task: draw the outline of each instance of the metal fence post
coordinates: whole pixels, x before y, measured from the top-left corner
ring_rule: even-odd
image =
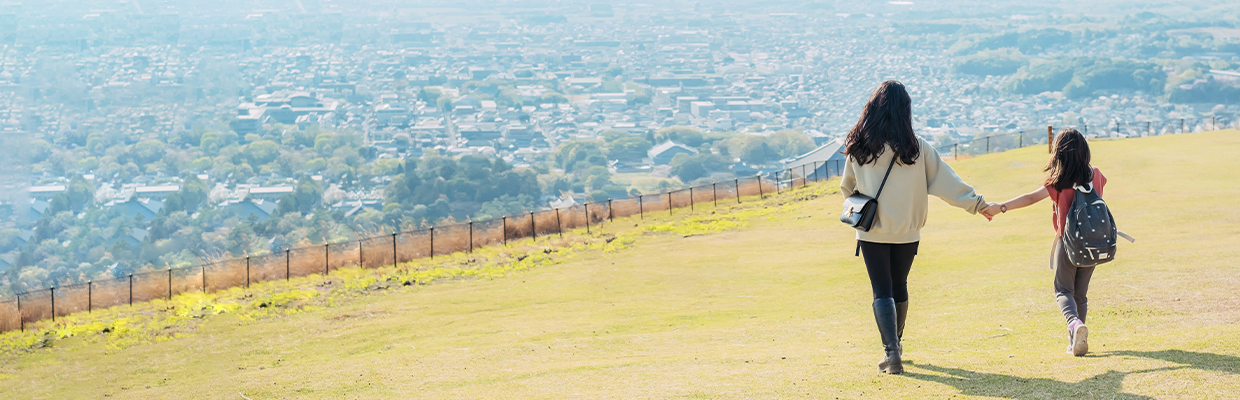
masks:
[[[473,235],[474,231],[473,226],[474,223],[471,218],[468,222],[469,236],[469,253],[473,253],[474,242]],[[557,212],[558,214],[558,209]]]
[[[757,176],[757,180],[760,197],[760,199],[764,199],[764,193],[763,191],[761,177],[761,176],[760,172]],[[815,169],[815,173],[816,175],[816,171]]]
[[[717,183],[712,183],[712,197],[713,207],[717,207]]]
[[[435,253],[434,246],[434,227],[430,227],[429,231],[430,235],[429,248],[430,246],[430,258],[432,261]]]
[[[393,265],[394,269],[398,264],[397,237],[398,233],[392,233],[393,245]]]
[[[589,204],[588,202],[583,204],[584,208],[585,219],[585,223],[587,230],[587,234],[590,234],[590,214],[588,210],[588,206]]]
[[[93,312],[93,281],[88,280],[88,314]]]
[[[133,275],[131,272],[128,276],[129,284],[129,305],[132,306],[133,304]]]
[[[643,196],[645,195],[639,195],[639,219],[645,220],[644,219],[644,203]],[[558,210],[557,208],[557,212],[558,214]],[[557,217],[558,219],[558,215],[557,213]]]
[[[329,274],[330,272],[330,244],[326,242],[324,246],[325,250],[325,275]]]
[[[817,162],[812,160],[814,181],[817,182],[819,179],[817,172],[818,172],[817,167]]]
[[[986,138],[985,136],[986,146],[986,154],[988,154],[990,150],[990,137],[992,136],[987,136]]]
[[[959,143],[955,143],[957,144],[953,144],[953,154],[954,160],[958,160],[958,153]]]
[[[736,196],[737,204],[741,204],[741,194],[739,188],[739,179],[734,179],[734,184],[736,191]]]
[[[172,269],[168,267],[167,271],[168,275],[168,300],[171,300],[172,294]]]
[[[673,192],[669,190],[667,193],[668,199],[668,206],[669,216],[673,215],[672,208],[673,210],[672,195]]]
[[[503,216],[502,219],[502,235],[503,237],[502,242],[506,247],[507,239],[507,216]]]
[[[364,264],[363,239],[359,239],[359,261],[358,266],[360,267],[364,267]]]
[[[290,280],[291,274],[291,249],[286,249],[286,282]]]
[[[613,203],[612,199],[608,198],[608,208],[609,214],[608,218],[609,222],[614,222],[614,212],[612,207]]]
[[[1152,131],[1151,122],[1147,121],[1147,125],[1146,136],[1152,136]]]
[[[205,271],[205,265],[200,265],[201,270],[202,284],[202,289],[203,293],[207,293],[207,281]]]
[[[1023,148],[1023,131],[1019,133],[1018,134],[1018,148]]]
[[[21,331],[24,332],[24,316],[21,310],[21,304],[20,300],[21,294],[17,294],[16,296],[17,300],[17,307],[19,319],[19,323]]]
[[[562,238],[562,224],[560,214],[560,209],[556,207],[555,212],[556,210],[557,228],[557,234],[559,238]]]
[[[531,236],[533,241],[536,242],[536,226],[534,212],[530,212],[529,214],[531,222]],[[610,205],[610,201],[609,199],[609,203]]]
[[[801,174],[802,185],[806,184],[808,175],[807,174],[805,168],[806,167],[803,163],[802,168],[802,176]],[[739,194],[739,188],[738,190],[738,196]]]
[[[1181,125],[1180,134],[1185,133],[1185,119],[1183,118],[1181,118]]]
[[[55,321],[56,314],[55,305],[55,296],[54,287],[49,287],[50,298],[51,308],[51,318],[54,323]]]
[[[687,190],[689,190],[690,203],[691,209],[691,214],[694,210],[694,198],[693,187],[691,187]]]
[[[249,288],[250,284],[250,267],[251,269],[250,261],[250,257],[248,256],[245,258],[246,262],[246,288]]]

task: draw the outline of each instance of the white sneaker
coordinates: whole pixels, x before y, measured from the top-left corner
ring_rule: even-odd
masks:
[[[1067,350],[1075,356],[1079,357],[1085,355],[1088,351],[1088,345],[1087,341],[1088,335],[1088,327],[1082,322],[1077,320],[1070,324],[1069,327],[1072,343]]]

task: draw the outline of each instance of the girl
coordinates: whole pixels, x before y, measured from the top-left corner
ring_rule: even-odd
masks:
[[[986,205],[982,196],[961,180],[943,160],[934,148],[914,134],[911,116],[911,100],[903,84],[889,80],[875,90],[863,110],[860,119],[847,135],[845,152],[848,157],[840,186],[844,198],[858,192],[872,196],[877,195],[878,207],[873,226],[867,231],[857,230],[858,249],[863,254],[873,293],[873,310],[886,355],[878,367],[880,372],[898,374],[903,372],[901,358],[901,339],[908,308],[907,278],[917,251],[920,238],[919,231],[926,223],[929,195],[940,197],[949,204],[975,214]]]
[[[1082,356],[1088,352],[1088,329],[1085,324],[1087,309],[1087,290],[1095,267],[1077,267],[1070,262],[1061,242],[1065,221],[1075,193],[1074,185],[1097,191],[1101,197],[1107,180],[1099,169],[1090,165],[1090,151],[1086,140],[1079,131],[1070,128],[1061,130],[1054,146],[1054,153],[1045,170],[1048,174],[1042,187],[1003,203],[989,205],[982,213],[988,217],[1011,210],[1029,206],[1049,197],[1053,203],[1053,225],[1057,235],[1051,257],[1051,268],[1055,271],[1054,286],[1057,302],[1067,322],[1070,343],[1067,351],[1076,356]]]

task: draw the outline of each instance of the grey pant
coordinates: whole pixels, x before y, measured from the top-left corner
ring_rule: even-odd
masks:
[[[1094,271],[1095,267],[1079,268],[1071,262],[1062,246],[1061,241],[1057,238],[1054,244],[1051,260],[1051,268],[1055,271],[1054,286],[1057,302],[1067,322],[1071,323],[1072,319],[1078,319],[1085,323],[1087,311],[1087,294],[1090,280]]]

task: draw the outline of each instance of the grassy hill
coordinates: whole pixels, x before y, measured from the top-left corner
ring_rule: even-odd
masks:
[[[817,398],[1000,397],[1021,398],[1226,398],[1240,391],[1240,212],[1234,205],[1240,196],[1240,131],[1093,142],[1094,162],[1108,177],[1107,197],[1121,229],[1138,238],[1137,244],[1121,243],[1117,261],[1098,267],[1090,293],[1091,355],[1078,359],[1064,353],[1066,331],[1054,302],[1048,260],[1052,237],[1049,204],[1011,212],[988,222],[935,200],[910,281],[911,309],[906,336],[906,375],[889,377],[874,372],[881,348],[870,310],[870,290],[861,259],[853,257],[853,233],[836,222],[840,198],[830,183],[740,206],[723,215],[700,207],[689,222],[684,215],[649,217],[640,228],[621,220],[563,239],[568,250],[546,253],[530,242],[477,257],[457,256],[452,267],[422,273],[349,271],[233,290],[214,297],[189,294],[129,310],[121,307],[38,333],[0,335],[0,398],[31,398]],[[991,200],[1005,200],[1039,185],[1046,148],[1034,147],[952,163],[959,173]],[[494,267],[480,279],[443,279],[428,285],[415,284],[435,276],[460,277],[472,258],[498,260],[516,254],[544,255]]]

